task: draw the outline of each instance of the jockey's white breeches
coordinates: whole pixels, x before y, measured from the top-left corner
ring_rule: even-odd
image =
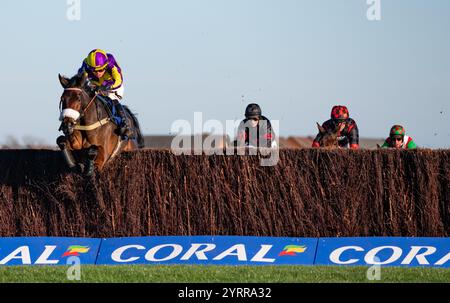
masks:
[[[110,91],[107,95],[110,99],[115,100],[121,101],[123,97],[124,91],[124,87],[122,84],[122,86],[114,90]]]

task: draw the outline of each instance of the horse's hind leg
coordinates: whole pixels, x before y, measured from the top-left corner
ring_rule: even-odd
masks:
[[[93,174],[95,166],[95,161],[98,155],[98,147],[94,145],[93,145],[89,147],[87,151],[87,166],[85,170],[85,174],[88,176],[90,176]]]
[[[76,162],[71,151],[70,149],[69,151],[68,145],[69,145],[65,136],[61,136],[57,138],[57,144],[61,150],[63,154],[65,160],[68,166],[72,169],[76,166]]]

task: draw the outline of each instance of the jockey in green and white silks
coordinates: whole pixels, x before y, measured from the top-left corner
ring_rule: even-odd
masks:
[[[390,132],[390,136],[386,139],[384,143],[381,147],[384,148],[389,148],[410,149],[416,149],[417,145],[416,144],[412,138],[406,135],[406,132],[403,126],[399,125],[395,125],[391,128]]]
[[[127,124],[127,118],[123,107],[119,101],[123,98],[124,91],[122,70],[112,54],[109,54],[100,49],[94,49],[87,56],[78,72],[79,74],[86,72],[91,83],[99,87],[103,94],[111,100],[116,110],[122,121],[121,125],[119,125],[121,136],[129,137],[133,134]]]

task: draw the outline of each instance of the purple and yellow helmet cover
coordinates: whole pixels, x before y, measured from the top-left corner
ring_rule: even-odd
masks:
[[[100,49],[95,49],[90,52],[85,60],[86,63],[88,67],[94,71],[97,71],[105,69],[108,65],[108,57],[105,51],[104,51]]]

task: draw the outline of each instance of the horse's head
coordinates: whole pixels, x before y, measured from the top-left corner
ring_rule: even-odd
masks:
[[[339,147],[338,140],[337,140],[339,132],[339,128],[338,126],[333,130],[327,130],[318,123],[317,122],[318,129],[321,135],[321,139],[319,143],[321,147],[330,148],[337,148]]]
[[[59,75],[59,80],[64,90],[60,102],[60,110],[61,108],[60,120],[62,123],[60,128],[64,133],[66,135],[70,135],[73,133],[73,129],[83,115],[83,110],[89,101],[91,92],[88,86],[87,75],[84,73],[80,75],[76,75],[70,79]]]

